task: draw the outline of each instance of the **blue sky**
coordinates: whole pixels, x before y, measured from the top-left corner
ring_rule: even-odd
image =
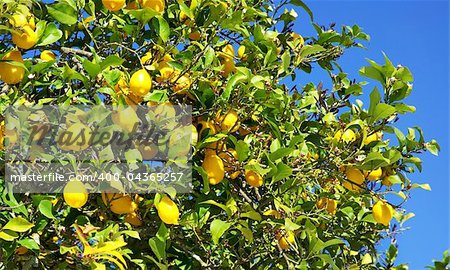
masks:
[[[409,263],[411,269],[422,269],[427,265],[431,265],[432,259],[441,258],[444,251],[449,248],[449,101],[449,3],[444,1],[316,1],[305,1],[314,13],[316,23],[327,26],[332,22],[336,22],[337,26],[359,24],[371,37],[371,41],[366,44],[367,49],[350,49],[340,60],[340,64],[350,77],[365,80],[358,75],[359,68],[367,64],[365,59],[369,58],[381,63],[384,63],[382,52],[385,52],[394,64],[401,64],[410,68],[414,76],[414,91],[405,103],[416,106],[418,112],[401,117],[398,127],[407,132],[407,127],[420,126],[424,129],[426,140],[436,139],[440,144],[441,152],[438,158],[428,153],[421,156],[423,160],[423,172],[409,177],[414,181],[431,184],[432,191],[415,190],[411,200],[404,205],[406,209],[417,214],[404,225],[411,228],[398,237],[399,251],[398,263]],[[311,35],[315,33],[310,24],[307,14],[299,8],[295,8],[299,15],[299,19],[295,26],[295,31],[305,36]],[[302,73],[299,82],[303,84],[310,81],[317,83],[323,80],[326,85],[330,85],[326,73],[319,72],[311,76]],[[368,94],[376,83],[370,80],[365,89],[365,95],[359,98],[368,104]]]

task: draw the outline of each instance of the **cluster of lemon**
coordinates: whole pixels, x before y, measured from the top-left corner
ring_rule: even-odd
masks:
[[[230,179],[235,179],[241,175],[241,165],[238,159],[238,154],[236,150],[232,148],[228,148],[222,139],[208,144],[205,150],[204,159],[202,165],[208,176],[208,180],[211,185],[218,185],[226,176]],[[201,119],[198,123],[200,127],[200,136],[207,130],[209,130],[209,134],[214,135],[220,132],[224,133],[240,131],[240,125],[238,113],[234,109],[230,109],[229,111],[223,114],[219,110],[214,119],[208,120]],[[254,170],[246,169],[244,171],[245,180],[249,186],[257,188],[264,184],[264,180],[261,174]],[[246,165],[253,165],[257,164],[257,160],[249,160]]]
[[[121,215],[125,215],[124,221],[136,226],[142,226],[142,220],[139,214],[139,205],[144,199],[137,194],[133,196],[127,194],[115,193],[102,193],[102,201],[109,210],[115,214]],[[63,195],[64,200],[70,207],[80,209],[87,203],[89,196],[88,191],[85,185],[80,180],[71,180],[64,186]],[[159,202],[155,202],[156,209],[159,217],[166,224],[178,224],[180,213],[176,204],[167,196],[163,195]]]
[[[389,187],[394,184],[389,179],[396,174],[391,168],[381,168],[381,167],[368,171],[359,169],[353,166],[342,166],[339,170],[345,174],[346,180],[341,184],[348,190],[355,192],[360,192],[363,190],[365,181],[381,181],[382,184]],[[373,207],[372,212],[374,219],[378,223],[388,226],[392,218],[395,211],[393,207],[387,202],[383,200],[377,200]],[[341,142],[348,144],[355,142],[357,139],[357,134],[351,129],[346,129],[345,131],[339,130],[334,136],[333,141],[334,143]],[[337,204],[334,200],[324,198],[320,198],[317,203],[318,208],[326,208],[328,212],[332,213],[336,211]],[[373,132],[363,140],[363,145],[368,145],[374,142],[381,141],[383,137],[383,131],[376,131],[378,132]],[[331,207],[329,204],[331,200]]]

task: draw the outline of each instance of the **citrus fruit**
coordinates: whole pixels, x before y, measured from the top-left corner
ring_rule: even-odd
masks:
[[[224,176],[224,165],[222,159],[214,153],[210,153],[205,156],[202,166],[205,171],[207,172],[208,176],[209,184],[214,185],[218,184],[223,180]]]
[[[378,132],[372,134],[368,136],[364,139],[364,144],[367,145],[371,143],[376,141],[380,141],[383,137],[383,133],[382,131],[378,131]]]
[[[391,218],[392,220],[394,210],[391,205],[384,201],[380,200],[374,204],[372,211],[373,216],[376,222],[384,225],[387,226],[389,225]]]
[[[375,181],[381,178],[383,174],[382,168],[377,168],[379,169],[372,170],[368,172],[365,172],[366,176],[367,179],[371,181]]]
[[[34,31],[29,25],[24,25],[26,26],[23,26],[22,30],[16,30],[16,31],[12,33],[12,40],[14,44],[18,47],[22,49],[29,49],[33,47],[37,42],[38,38],[37,34]]]
[[[116,214],[124,214],[133,213],[138,207],[138,206],[134,200],[132,199],[130,195],[126,195],[117,193],[102,193],[102,199],[105,205],[110,208],[111,211]]]
[[[10,63],[4,62],[0,62],[0,79],[6,83],[9,84],[14,84],[18,83],[22,81],[24,77],[25,71],[23,67],[17,66]],[[18,62],[23,64],[24,62],[22,58],[21,53],[17,50],[12,50],[4,55],[1,60],[8,60]]]
[[[294,245],[295,241],[295,236],[293,232],[291,231],[286,231],[286,233],[285,234],[281,233],[278,233],[276,236],[277,239],[280,247],[284,250],[289,249],[291,245]]]
[[[122,9],[125,4],[126,1],[124,0],[102,0],[102,3],[104,7],[110,11],[117,11],[121,9]]]
[[[157,205],[156,207],[157,209],[158,215],[162,221],[166,224],[172,224],[176,225],[178,224],[179,214],[180,216],[179,210],[177,206],[168,196],[164,196]]]
[[[129,223],[134,226],[138,227],[142,225],[143,223],[139,216],[136,212],[131,212],[133,213],[128,213],[125,217],[124,221]]]
[[[63,196],[65,201],[70,207],[75,208],[80,208],[85,205],[88,199],[88,194],[86,189],[84,185],[81,181],[75,180],[70,180],[65,186],[63,192]]]
[[[141,69],[137,71],[131,76],[130,81],[129,87],[131,93],[137,96],[145,96],[150,90],[152,86],[152,81],[150,76],[146,70],[145,69]]]
[[[346,176],[349,181],[344,181],[343,186],[348,189],[352,191],[359,191],[362,187],[358,186],[363,184],[365,179],[363,174],[359,169],[351,167],[350,167],[346,169]]]
[[[163,12],[165,7],[165,3],[164,0],[141,0],[139,1],[142,8],[149,8],[161,13]]]
[[[262,176],[257,172],[252,170],[245,170],[245,177],[246,181],[250,186],[255,187],[259,187],[263,185],[264,184],[264,180]]]
[[[344,143],[348,143],[347,144],[355,141],[356,140],[356,136],[353,130],[349,129],[347,129],[342,135],[341,139],[342,139]]]
[[[60,129],[60,134],[59,134],[57,143],[60,149],[67,151],[81,151],[87,149],[89,145],[92,133],[92,130],[86,125],[80,122],[78,122],[71,125],[66,129]]]
[[[56,59],[55,55],[52,51],[48,50],[43,50],[45,51],[42,51],[40,55],[40,59],[43,61],[52,61]]]
[[[139,124],[139,119],[133,107],[130,106],[126,107],[119,106],[116,111],[115,111],[111,114],[112,122],[128,133],[130,133],[137,129],[137,125]]]

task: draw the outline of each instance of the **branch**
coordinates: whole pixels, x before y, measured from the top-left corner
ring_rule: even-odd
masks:
[[[61,47],[60,50],[65,53],[68,54],[76,54],[88,57],[90,57],[94,54],[90,52],[89,52],[79,49],[65,47]]]

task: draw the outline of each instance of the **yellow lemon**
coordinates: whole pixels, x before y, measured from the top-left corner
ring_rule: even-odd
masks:
[[[238,119],[238,115],[236,111],[232,109],[224,116],[220,116],[216,117],[216,121],[220,123],[221,129],[225,131],[231,131],[233,132],[239,129]]]
[[[365,172],[366,176],[367,179],[371,181],[375,181],[381,178],[383,174],[383,172],[381,168],[380,168],[373,170],[369,172]]]
[[[140,69],[133,74],[130,79],[130,83],[129,88],[131,93],[137,96],[145,96],[150,90],[152,86],[152,81],[150,76],[146,70],[144,69]]]
[[[343,186],[348,189],[352,191],[357,191],[361,190],[361,187],[357,186],[363,184],[365,179],[363,174],[359,169],[351,167],[350,167],[346,169],[346,178],[352,182],[346,181],[344,181]]]
[[[81,181],[76,180],[72,180],[66,184],[63,191],[63,196],[65,201],[70,207],[75,208],[79,208],[83,207],[86,203],[88,199],[88,194],[86,189],[84,185]]]
[[[179,218],[180,214],[179,210],[177,206],[168,196],[164,196],[160,201],[156,207],[157,209],[158,215],[162,221],[166,224],[172,224],[177,225],[178,223]]]
[[[24,68],[5,62],[0,62],[0,79],[6,83],[9,84],[15,84],[20,82],[23,80],[25,72]],[[22,63],[24,63],[21,54],[18,50],[12,50],[4,55],[1,60],[8,60],[17,62]]]
[[[223,180],[224,176],[224,166],[223,162],[221,158],[215,154],[210,153],[205,156],[202,166],[205,171],[207,172],[208,176],[209,184],[214,185],[218,184]]]
[[[281,249],[285,250],[290,248],[290,246],[295,244],[295,236],[293,232],[292,231],[288,231],[283,235],[282,233],[278,233],[276,236],[277,239],[280,247],[281,247]]]
[[[52,61],[56,59],[55,55],[52,51],[48,50],[43,50],[45,51],[42,51],[40,55],[40,59],[43,61]]]
[[[133,213],[128,213],[125,217],[124,221],[129,223],[134,226],[138,227],[142,225],[143,223],[139,216],[136,212],[131,212]]]
[[[221,64],[223,65],[223,69],[222,69],[224,77],[228,77],[228,75],[232,73],[236,70],[235,63],[233,58],[224,58],[222,59],[221,60]]]
[[[165,4],[164,0],[141,0],[139,1],[142,8],[149,8],[161,13],[163,12],[165,8]]]
[[[29,25],[25,25],[22,29],[23,30],[16,30],[16,31],[12,33],[12,40],[15,45],[20,48],[25,49],[29,49],[33,47],[37,42],[38,37],[36,33],[34,31]]]
[[[353,130],[349,129],[347,129],[342,135],[341,139],[342,139],[344,143],[351,143],[355,141],[356,140],[356,136]]]
[[[252,170],[245,170],[245,177],[246,181],[250,186],[255,187],[259,187],[263,185],[264,184],[264,180],[262,176],[257,172]]]
[[[192,81],[189,75],[187,74],[185,74],[180,77],[181,78],[176,79],[172,88],[173,91],[178,94],[184,94],[190,87],[192,83]]]
[[[92,130],[84,124],[80,122],[71,125],[66,129],[60,129],[61,134],[59,134],[57,143],[60,149],[67,151],[80,151],[88,149],[92,134]]]
[[[133,107],[130,106],[125,108],[121,107],[118,107],[116,111],[115,111],[111,114],[112,122],[116,125],[120,127],[125,131],[128,133],[130,133],[136,129],[139,123],[139,119]]]
[[[110,11],[118,11],[124,7],[126,1],[124,0],[102,0],[102,3],[104,7]]]
[[[388,226],[393,216],[394,209],[393,209],[391,205],[384,201],[379,200],[379,201],[374,204],[372,211],[373,216],[376,222],[382,224],[386,226]]]
[[[21,13],[17,13],[13,15],[12,15],[10,19],[9,20],[10,23],[13,27],[18,28],[25,26],[28,22],[26,15],[25,15]]]
[[[138,206],[131,196],[117,193],[102,193],[102,199],[104,204],[109,207],[112,212],[116,214],[127,214],[135,212],[138,207]]]
[[[316,205],[318,209],[322,209],[326,207],[327,205],[327,201],[328,199],[324,197],[321,198],[320,197],[318,201],[317,199]]]
[[[371,143],[371,142],[380,141],[383,137],[383,132],[381,131],[374,133],[368,136],[364,139],[364,144],[367,145]]]
[[[242,59],[240,60],[245,61],[247,58],[247,54],[245,54],[246,48],[244,45],[242,45],[238,48],[238,52],[237,52],[239,59]]]
[[[336,200],[332,199],[327,199],[327,202],[326,209],[329,214],[334,215],[336,212],[337,208],[337,204],[338,204]]]
[[[223,55],[226,58],[234,58],[235,51],[234,50],[233,46],[230,44],[228,44],[222,49]]]

